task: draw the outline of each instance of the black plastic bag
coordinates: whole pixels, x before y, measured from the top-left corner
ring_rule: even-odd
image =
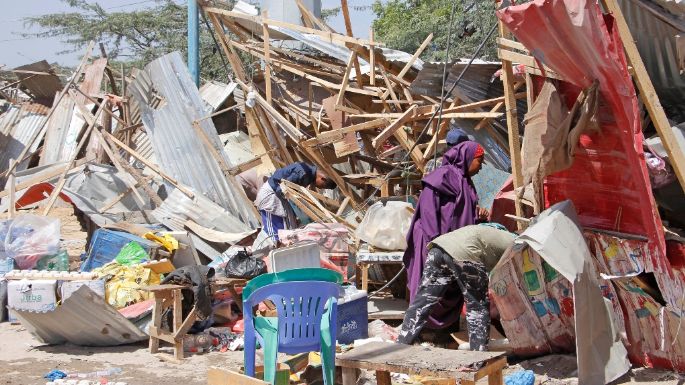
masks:
[[[262,259],[251,256],[245,250],[241,250],[228,261],[225,268],[226,276],[230,278],[235,278],[250,279],[265,273],[267,272],[266,265]]]

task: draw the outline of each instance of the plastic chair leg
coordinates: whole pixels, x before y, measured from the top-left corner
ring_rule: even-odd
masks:
[[[335,356],[336,342],[331,331],[331,318],[335,318],[330,310],[322,317],[320,333],[321,337],[321,357],[324,382],[325,385],[334,385],[335,373]],[[329,309],[331,304],[329,302]]]
[[[274,385],[277,365],[278,341],[268,341],[265,337],[265,342],[263,347],[264,355],[264,381]]]
[[[250,339],[246,334],[244,342],[244,360],[245,372],[247,376],[251,377],[255,377],[255,359],[256,339],[253,335]]]

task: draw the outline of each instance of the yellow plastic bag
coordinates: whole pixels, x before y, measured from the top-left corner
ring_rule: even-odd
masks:
[[[150,232],[144,234],[144,238],[154,241],[162,245],[167,251],[172,252],[179,248],[178,240],[169,234],[165,234],[161,236]]]
[[[113,262],[92,271],[99,277],[107,279],[105,286],[105,298],[108,304],[118,309],[152,298],[151,293],[140,289],[141,287],[160,284],[160,275],[147,268],[139,265],[126,266]]]

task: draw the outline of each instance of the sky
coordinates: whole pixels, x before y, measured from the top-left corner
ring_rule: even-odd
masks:
[[[12,68],[44,59],[51,63],[56,62],[62,65],[71,66],[77,65],[84,52],[78,52],[58,55],[58,52],[71,48],[62,42],[60,38],[23,38],[19,35],[23,32],[38,32],[38,27],[29,28],[23,24],[22,18],[60,12],[70,12],[70,7],[59,0],[23,0],[19,1],[8,1],[3,5],[0,20],[0,68],[4,66]],[[374,17],[371,11],[357,11],[353,7],[370,5],[373,0],[349,0],[348,2],[354,35],[361,38],[368,38],[368,32]],[[114,11],[133,10],[154,5],[155,0],[90,0],[99,2],[104,8]],[[340,32],[345,31],[342,13],[328,21],[331,27]],[[340,0],[322,0],[322,9],[339,7]]]

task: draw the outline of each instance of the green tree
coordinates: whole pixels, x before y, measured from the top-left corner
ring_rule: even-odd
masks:
[[[422,55],[422,59],[430,61],[445,61],[446,51],[452,6],[455,2],[455,13],[452,22],[452,35],[450,53],[450,60],[471,57],[490,30],[497,22],[494,2],[479,0],[390,0],[383,2],[376,0],[372,7],[376,19],[373,24],[376,39],[383,42],[389,47],[410,53],[414,53],[429,34],[434,34],[431,44]],[[496,60],[496,32],[488,41],[479,57],[488,60]]]
[[[104,43],[110,59],[116,62],[122,62],[128,67],[140,67],[165,54],[175,51],[181,51],[185,56],[187,52],[187,12],[185,4],[178,4],[171,0],[160,0],[150,7],[134,10],[107,9],[96,2],[84,0],[61,0],[72,8],[71,12],[47,14],[24,19],[27,26],[40,26],[40,32],[24,34],[24,36],[49,37],[61,37],[68,48],[59,53],[81,51],[92,40]],[[226,80],[226,71],[222,63],[220,55],[204,23],[200,19],[200,47],[201,73],[202,78]]]

